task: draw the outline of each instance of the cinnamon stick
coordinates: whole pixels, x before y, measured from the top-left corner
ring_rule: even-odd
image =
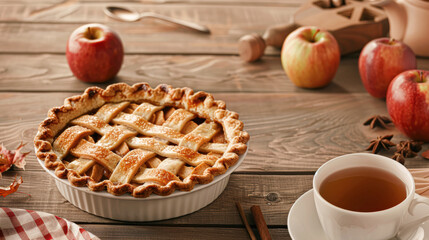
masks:
[[[272,239],[264,218],[263,214],[259,206],[257,205],[255,205],[251,207],[251,211],[258,230],[260,236],[262,240],[270,240]]]
[[[238,202],[236,202],[236,206],[243,223],[244,224],[249,235],[251,239],[251,240],[255,240],[257,239],[252,230],[249,224],[242,208],[240,203]]]

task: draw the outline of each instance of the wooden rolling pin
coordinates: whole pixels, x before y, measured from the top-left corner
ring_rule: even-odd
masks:
[[[291,22],[287,24],[274,26],[267,29],[262,36],[255,33],[241,37],[238,43],[238,49],[240,57],[247,62],[252,62],[259,59],[263,56],[266,46],[281,48],[286,37],[293,31],[302,26],[316,26],[322,29],[327,30],[333,34],[339,44],[341,53],[343,55],[360,50],[367,43],[373,39],[386,36],[389,30],[388,20],[383,10],[372,6],[368,1],[348,0],[344,2],[341,0],[334,0],[329,4],[323,1],[312,0],[301,6],[299,10],[295,13]]]
[[[274,26],[267,29],[263,36],[255,33],[241,37],[239,41],[239,54],[242,59],[247,62],[252,62],[261,58],[264,54],[264,52],[267,46],[271,46],[281,48],[284,41],[287,36],[292,32],[300,26],[296,24],[292,23],[291,24]]]

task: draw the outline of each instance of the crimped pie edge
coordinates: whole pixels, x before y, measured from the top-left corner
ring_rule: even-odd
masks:
[[[60,178],[67,178],[73,186],[86,186],[93,191],[101,191],[105,189],[113,195],[121,195],[128,192],[135,197],[147,197],[153,193],[160,195],[169,195],[177,189],[185,191],[191,191],[196,183],[203,184],[211,182],[215,176],[222,174],[238,161],[238,157],[246,151],[249,134],[243,130],[243,124],[238,118],[238,113],[227,110],[224,101],[215,100],[211,94],[202,91],[194,93],[192,89],[186,87],[182,88],[174,88],[170,85],[160,84],[155,88],[151,88],[148,83],[138,83],[131,86],[124,83],[117,83],[108,86],[105,90],[98,87],[88,87],[82,95],[74,96],[65,99],[63,106],[51,108],[48,112],[48,117],[40,124],[34,140],[37,158],[44,161],[46,167],[55,171],[56,176]],[[73,170],[67,169],[52,150],[52,144],[55,137],[72,119],[97,109],[106,103],[112,103],[126,101],[137,102],[142,100],[157,105],[164,105],[183,108],[196,114],[200,117],[212,120],[222,125],[228,146],[224,154],[217,160],[213,166],[208,168],[200,175],[192,174],[186,182],[176,181],[171,181],[165,186],[154,184],[135,186],[127,184],[114,185],[109,179],[97,183],[88,176],[80,176]]]

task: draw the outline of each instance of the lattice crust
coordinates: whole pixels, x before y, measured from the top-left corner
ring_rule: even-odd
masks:
[[[75,186],[85,186],[94,191],[106,190],[115,195],[130,193],[135,197],[146,197],[153,193],[161,195],[171,194],[175,189],[190,191],[197,182],[203,184],[212,181],[214,176],[224,173],[228,168],[236,163],[239,155],[244,153],[249,136],[243,129],[243,123],[238,120],[238,114],[225,109],[225,102],[214,100],[211,94],[203,92],[194,93],[190,88],[173,88],[167,85],[160,85],[154,89],[143,83],[131,86],[121,83],[108,86],[106,90],[96,87],[89,88],[81,95],[66,99],[63,106],[50,109],[48,116],[41,124],[34,141],[38,158],[44,161],[47,168],[54,169],[57,177],[66,178]]]

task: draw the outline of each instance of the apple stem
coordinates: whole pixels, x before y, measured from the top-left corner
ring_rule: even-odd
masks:
[[[420,70],[419,75],[420,78],[418,82],[425,82],[423,78],[423,71],[421,71]]]
[[[311,40],[312,42],[316,42],[315,38],[316,36],[320,31],[320,29],[316,29],[316,30],[313,35]]]
[[[95,34],[90,26],[89,28],[88,26],[87,31],[86,37],[91,40],[96,39],[96,38]]]
[[[394,38],[390,38],[388,43],[389,45],[393,45],[396,41]]]

